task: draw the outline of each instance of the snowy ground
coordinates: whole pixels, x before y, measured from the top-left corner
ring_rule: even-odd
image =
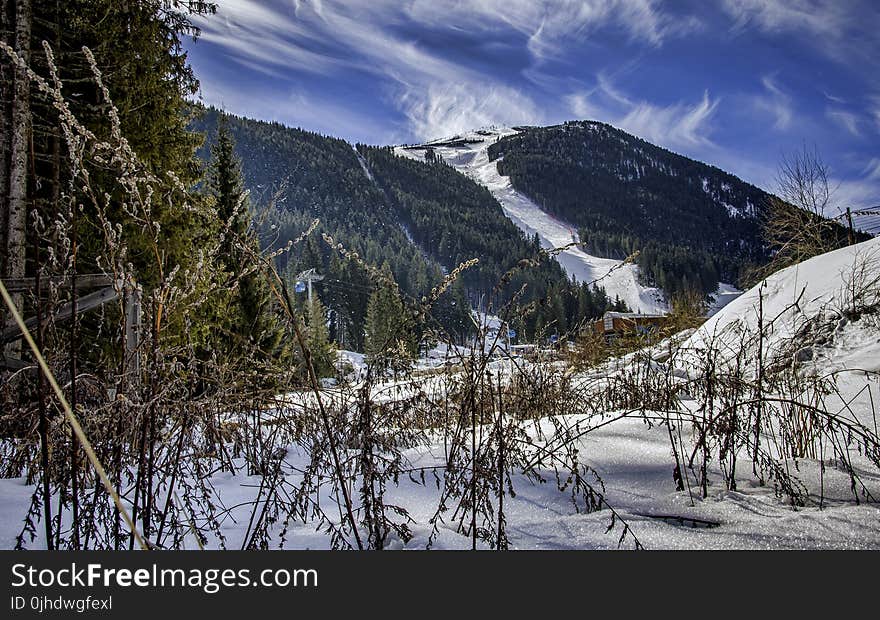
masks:
[[[718,290],[710,296],[711,300],[708,311],[708,316],[712,316],[717,313],[723,308],[742,294],[742,291],[730,284],[719,282]]]
[[[853,502],[848,473],[835,459],[826,459],[820,476],[820,462],[805,458],[786,462],[817,500],[821,484],[825,504],[820,508],[817,503],[796,509],[775,494],[772,487],[757,484],[749,460],[739,461],[736,492],[725,488],[720,471],[710,470],[708,496],[701,498],[693,478],[687,479],[693,491],[677,491],[672,477],[673,465],[667,429],[631,415],[600,428],[577,440],[580,457],[603,478],[606,498],[647,549],[880,549],[880,506],[873,502]],[[736,331],[736,327],[755,328],[757,299],[762,296],[765,316],[778,318],[768,335],[766,346],[774,348],[791,336],[797,318],[834,317],[847,302],[853,266],[867,265],[875,278],[880,271],[873,259],[880,259],[880,240],[874,240],[810,260],[778,273],[723,308],[700,329],[676,339],[686,349],[699,351],[708,341]],[[617,548],[620,528],[606,534],[610,516],[608,509],[584,515],[576,512],[567,492],[559,492],[549,469],[546,484],[535,484],[521,475],[512,476],[516,495],[505,499],[508,531],[512,549],[578,549]],[[866,427],[876,429],[876,409],[871,403],[880,403],[880,321],[875,313],[834,323],[834,331],[805,364],[823,373],[840,373],[840,414],[861,421]],[[211,479],[223,508],[220,521],[227,548],[241,547],[261,478],[245,474],[242,460],[239,474],[214,474]],[[389,499],[404,507],[414,519],[411,541],[391,540],[391,548],[424,549],[432,532],[428,523],[436,510],[440,491],[430,478],[424,486],[401,476],[399,486],[389,488]],[[33,490],[20,479],[4,479],[0,483],[0,548],[13,548]],[[284,548],[327,548],[331,541],[311,523],[292,524],[285,539]],[[440,438],[407,450],[406,455],[414,468],[444,463],[444,444]],[[874,498],[880,497],[880,472],[857,452],[851,456],[863,483]],[[470,538],[457,532],[451,523],[441,525],[434,549],[470,549]],[[283,461],[287,480],[295,485],[309,455],[291,445]],[[403,381],[376,387],[384,399],[408,398],[416,385]],[[429,374],[408,380],[422,383],[418,388],[435,397],[443,392],[443,378]],[[549,419],[539,422],[543,436],[553,435]],[[510,371],[505,363],[492,364],[490,373]],[[345,353],[354,365],[363,365],[362,356]],[[448,351],[437,349],[431,355],[444,360]],[[328,488],[320,500],[332,506]],[[27,547],[40,548],[45,545],[39,538]],[[562,421],[573,424],[577,416],[563,416]],[[582,376],[584,382],[596,378],[596,373]],[[609,411],[602,420],[618,415]]]
[[[497,169],[497,161],[490,161],[487,148],[499,138],[517,133],[510,129],[492,129],[473,132],[448,140],[442,140],[419,147],[397,147],[396,154],[424,161],[425,150],[430,147],[449,164],[489,189],[502,206],[505,214],[530,238],[537,233],[543,247],[547,249],[561,247],[578,241],[576,228],[549,215],[527,197],[514,189],[508,177],[501,176]],[[578,247],[571,247],[560,253],[556,258],[568,274],[581,282],[595,282],[604,287],[611,298],[618,296],[634,311],[648,314],[666,311],[667,305],[660,289],[640,285],[638,281],[638,269],[634,264],[622,265],[622,261],[591,256]],[[452,142],[454,146],[442,146],[444,142]]]
[[[880,237],[865,242],[818,256],[779,271],[768,277],[765,282],[736,297],[727,304],[723,311],[709,318],[687,346],[702,348],[707,340],[721,338],[730,348],[735,347],[739,326],[757,326],[759,302],[766,326],[768,346],[772,346],[782,340],[793,337],[800,320],[816,317],[842,316],[850,303],[853,288],[859,288],[857,271],[865,269],[867,278],[877,278],[880,267]],[[866,361],[874,357],[873,367],[880,361],[880,356],[865,355]],[[878,339],[874,338],[862,344],[872,348]]]
[[[853,505],[849,500],[848,479],[843,472],[827,469],[825,495],[838,496],[823,507],[794,508],[775,496],[770,486],[759,487],[743,475],[739,491],[730,491],[719,485],[710,486],[708,499],[674,490],[668,439],[664,428],[648,429],[641,420],[623,420],[594,433],[580,447],[588,463],[604,478],[607,500],[630,525],[634,534],[647,549],[802,549],[807,548],[880,549],[880,511],[875,504]],[[516,498],[505,498],[510,545],[514,549],[616,549],[619,532],[606,533],[610,517],[608,510],[578,515],[567,496],[550,483],[537,485],[514,475]],[[240,548],[248,525],[252,501],[260,485],[260,477],[222,473],[211,478],[223,508],[221,529],[229,549]],[[393,540],[391,548],[424,549],[431,532],[427,523],[437,508],[438,492],[433,483],[420,485],[405,479],[389,495],[414,517],[413,538],[406,544]],[[21,479],[0,479],[0,547],[13,548],[32,490]],[[284,548],[329,548],[330,540],[311,525],[293,524],[286,538]],[[470,549],[470,538],[456,532],[452,523],[442,526],[433,549]],[[408,451],[415,466],[437,463],[444,453],[440,443]],[[304,455],[291,451],[285,459],[291,483],[298,481],[295,471],[307,463]],[[880,491],[880,477],[871,477],[873,493]],[[40,538],[27,548],[45,548]],[[197,549],[196,542],[190,538],[188,548]],[[704,522],[721,523],[716,527],[705,527]],[[331,505],[329,492],[321,500]],[[743,464],[743,472],[750,472],[750,466]]]

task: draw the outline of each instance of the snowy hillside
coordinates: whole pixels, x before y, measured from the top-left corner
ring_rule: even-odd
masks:
[[[772,348],[791,341],[803,333],[808,324],[823,325],[834,324],[835,333],[840,334],[853,328],[851,317],[859,314],[859,307],[876,303],[876,281],[880,274],[880,239],[874,239],[818,256],[779,271],[734,300],[707,321],[691,338],[685,347],[700,348],[711,342],[722,350],[735,351],[743,334],[758,332],[759,311],[763,317],[765,346]],[[875,371],[880,370],[880,334],[876,334],[850,353],[856,354],[866,368]],[[796,343],[805,347],[811,343],[804,341]]]
[[[420,146],[396,147],[396,154],[424,161],[426,153],[430,148],[446,162],[489,189],[502,206],[506,215],[530,238],[537,233],[543,247],[547,249],[563,247],[578,241],[576,228],[542,211],[538,205],[512,187],[509,178],[499,175],[496,161],[490,161],[487,150],[489,145],[501,137],[516,134],[516,130],[505,127],[479,130],[451,138],[432,141]],[[605,288],[611,298],[617,296],[635,311],[646,313],[664,312],[668,307],[661,290],[642,286],[638,281],[638,267],[622,261],[591,256],[578,247],[569,247],[558,254],[557,259],[568,274],[581,282],[595,282]]]
[[[718,290],[710,296],[711,298],[708,310],[708,316],[712,316],[718,312],[741,295],[742,291],[730,284],[719,282]]]

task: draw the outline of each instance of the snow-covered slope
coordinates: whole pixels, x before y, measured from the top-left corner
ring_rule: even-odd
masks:
[[[647,424],[638,411],[621,412],[608,409],[597,417],[576,412],[528,422],[523,431],[550,447],[561,424],[580,429],[573,445],[584,462],[601,477],[604,497],[648,549],[880,549],[880,473],[858,443],[837,446],[827,441],[827,452],[795,459],[775,453],[774,460],[802,482],[810,501],[795,510],[774,484],[756,479],[746,446],[740,445],[735,490],[722,481],[729,471],[710,460],[705,494],[696,485],[698,470],[682,467],[688,487],[679,491],[674,484],[671,446],[699,447],[697,436],[680,417],[677,445],[662,412],[645,412],[659,423]],[[763,311],[767,354],[785,347],[807,321],[814,321],[812,352],[808,360],[819,377],[835,375],[835,392],[824,401],[825,418],[861,421],[868,440],[876,435],[876,405],[880,356],[880,239],[875,239],[785,268],[727,305],[686,340],[676,364],[688,362],[688,351],[696,350],[694,370],[709,340],[716,347],[727,338],[730,349],[721,348],[721,356],[738,352],[739,336],[757,331],[759,300]],[[505,497],[507,531],[512,549],[572,549],[617,548],[620,529],[608,534],[609,509],[586,514],[574,510],[569,489],[560,490],[550,469],[543,470],[544,485],[514,470],[509,479],[517,494]],[[388,498],[409,512],[413,537],[406,543],[392,535],[389,548],[465,549],[470,548],[471,536],[458,532],[453,521],[442,522],[433,540],[433,525],[441,495],[438,483],[419,484],[415,477],[403,476],[388,488]],[[209,480],[226,515],[220,527],[228,548],[239,548],[249,534],[249,517],[265,481],[250,472],[244,458],[235,458],[235,472],[215,469]],[[36,487],[23,477],[0,479],[0,548],[13,548]],[[422,394],[437,402],[460,384],[454,376],[424,373],[374,386],[375,402],[391,402]],[[287,548],[327,548],[331,542],[325,523],[311,519],[274,524],[272,546]],[[411,471],[443,467],[449,447],[438,432],[404,451]],[[300,445],[283,447],[282,474],[292,488],[299,484],[311,457]],[[605,371],[573,376],[580,401],[594,384],[598,402],[607,385]],[[444,365],[449,351],[437,347],[420,366],[421,372]],[[294,412],[313,399],[311,392],[294,392],[283,397]],[[339,352],[354,370],[364,366],[363,354]],[[323,485],[317,504],[333,506],[333,485]],[[700,402],[683,397],[679,413],[696,412]],[[642,357],[634,354],[622,360],[620,368],[629,373]],[[39,527],[34,541],[24,540],[28,548],[45,548]],[[858,472],[861,502],[855,502],[852,472]],[[326,398],[349,398],[352,392],[326,390]],[[207,528],[208,548],[217,548],[221,541]],[[512,366],[502,362],[487,371],[500,374]],[[763,435],[768,446],[777,442],[776,432]],[[834,456],[845,451],[854,468]],[[495,317],[480,317],[482,323],[499,326]],[[187,535],[183,546],[196,549],[196,541]],[[690,381],[689,374],[673,373],[674,380]],[[718,365],[716,376],[723,381],[728,372]],[[765,404],[770,412],[775,390]],[[541,377],[553,370],[545,365]],[[634,387],[624,380],[623,389]]]
[[[771,349],[784,342],[792,342],[807,321],[829,325],[837,321],[841,331],[848,326],[846,316],[855,305],[871,303],[871,299],[858,301],[852,298],[859,295],[877,296],[877,290],[864,290],[871,281],[880,278],[880,237],[815,257],[779,271],[729,303],[707,321],[685,344],[685,348],[703,348],[710,341],[723,350],[737,351],[743,334],[756,334],[759,329],[759,312],[763,318],[765,346]],[[875,370],[880,370],[880,333],[876,333],[859,346],[858,357],[864,357],[863,362]]]
[[[530,238],[537,233],[543,248],[557,248],[577,242],[577,232],[574,227],[549,215],[527,197],[514,189],[508,177],[501,176],[497,169],[497,161],[489,161],[488,148],[495,140],[518,132],[508,128],[492,128],[478,130],[450,138],[429,142],[424,145],[397,147],[396,154],[424,161],[427,150],[431,149],[446,162],[489,189],[502,206],[506,215]],[[603,287],[611,298],[618,297],[632,309],[644,313],[666,312],[667,305],[662,292],[656,288],[643,286],[639,283],[637,266],[622,261],[591,256],[578,247],[569,247],[558,254],[557,259],[568,274],[580,282],[594,282]]]

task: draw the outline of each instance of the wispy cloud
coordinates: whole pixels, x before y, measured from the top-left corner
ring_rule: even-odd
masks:
[[[770,114],[774,118],[773,125],[774,129],[783,131],[789,128],[793,117],[792,100],[790,96],[778,85],[776,76],[772,75],[766,75],[761,78],[761,83],[765,92],[755,96],[753,101],[756,108]]]
[[[696,147],[712,146],[710,135],[712,130],[711,120],[719,105],[720,98],[711,98],[708,91],[704,91],[700,99],[693,103],[679,102],[668,105],[660,105],[644,100],[636,99],[619,88],[603,71],[596,75],[596,87],[568,94],[564,99],[571,112],[577,117],[604,121],[622,128],[634,134],[669,148],[677,148],[691,151]]]
[[[527,98],[494,79],[428,50],[417,42],[396,31],[394,27],[402,18],[399,4],[388,0],[354,1],[297,2],[287,11],[274,9],[252,0],[226,0],[218,11],[220,19],[206,19],[201,22],[204,40],[222,46],[235,61],[264,67],[268,75],[278,70],[311,72],[329,76],[342,76],[349,71],[371,76],[374,88],[382,89],[411,123],[411,130],[422,137],[435,137],[433,132],[444,132],[465,122],[504,122],[515,118],[521,122],[528,113],[536,120],[535,107]],[[412,3],[410,15],[419,15],[418,3]],[[496,103],[497,118],[493,117],[491,102]],[[358,101],[350,103],[356,109]]]
[[[682,103],[668,106],[658,106],[643,102],[639,103],[624,117],[619,122],[620,126],[633,133],[654,142],[672,146],[687,147],[712,144],[708,135],[711,129],[709,122],[719,103],[718,99],[712,100],[706,90],[701,100],[693,104]]]
[[[827,216],[834,217],[845,211],[847,207],[854,209],[861,209],[873,207],[880,205],[880,183],[873,179],[842,179],[833,178],[828,180],[834,189],[830,209],[826,212]]]
[[[194,16],[193,21],[202,29],[201,40],[224,47],[233,59],[243,59],[253,61],[254,65],[270,73],[272,67],[293,67],[312,72],[327,73],[340,65],[339,60],[308,47],[316,42],[313,32],[302,23],[264,3],[253,0],[227,0],[219,7],[217,16],[205,17]],[[292,39],[299,42],[291,45]]]
[[[497,85],[468,84],[464,85],[443,85],[429,86],[426,92],[417,94],[412,91],[402,98],[404,109],[412,127],[419,138],[426,139],[450,136],[470,129],[496,124],[504,125],[539,124],[545,120],[533,101],[516,90]]]
[[[862,172],[866,179],[876,181],[880,181],[880,158],[874,157],[876,158],[872,158]]]
[[[844,110],[828,107],[825,113],[827,118],[834,122],[854,136],[861,137],[861,133],[859,129],[859,118],[853,113]]]
[[[270,76],[280,68],[330,76],[352,71],[373,75],[386,89],[417,135],[430,138],[468,122],[487,123],[538,122],[542,117],[530,98],[499,78],[429,46],[410,33],[420,31],[467,32],[474,36],[502,30],[519,32],[537,64],[564,52],[567,43],[582,39],[606,25],[625,31],[630,40],[653,46],[695,27],[695,19],[667,16],[657,0],[481,0],[441,2],[434,0],[333,0],[313,1],[301,0],[285,5],[249,0],[227,0],[219,6],[218,16],[199,20],[205,41],[220,46],[240,64],[248,63]]]
[[[572,114],[578,119],[601,119],[602,114],[600,109],[591,102],[589,95],[583,92],[567,94],[564,99]]]
[[[594,75],[595,85],[591,88],[578,90],[565,96],[564,100],[572,114],[577,118],[599,120],[611,123],[615,123],[624,117],[639,104],[614,83],[614,80],[607,71],[602,70]]]
[[[876,95],[870,98],[871,102],[868,111],[876,126],[877,131],[880,132],[880,95]]]
[[[630,108],[633,107],[634,104],[630,97],[628,96],[615,85],[611,77],[605,71],[600,71],[596,76],[596,87],[595,91],[609,99],[617,104]]]
[[[766,31],[774,32],[803,30],[816,35],[835,38],[841,37],[849,23],[850,18],[846,4],[835,0],[724,0],[723,7],[735,19],[734,28],[744,28],[750,25],[754,25]]]
[[[500,26],[514,29],[527,37],[529,49],[538,61],[560,54],[572,38],[582,38],[607,25],[613,25],[627,32],[629,39],[655,46],[662,44],[665,39],[684,34],[700,26],[695,18],[669,15],[658,0],[547,0],[542,2],[534,0],[481,0],[442,2],[434,0],[416,0],[407,6],[406,11],[408,16],[422,25],[445,26],[452,24],[461,29],[487,29]]]
[[[877,30],[880,25],[880,8],[875,0],[852,0],[845,2],[838,0],[723,0],[722,7],[733,20],[732,30],[739,33],[751,27],[772,35],[800,35],[805,44],[841,61],[868,61],[873,65],[875,60]]]

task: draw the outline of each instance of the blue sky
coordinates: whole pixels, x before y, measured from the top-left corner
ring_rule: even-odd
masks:
[[[606,121],[657,144],[725,169],[772,191],[779,159],[804,146],[815,147],[832,170],[837,205],[861,207],[880,205],[880,1],[679,0],[674,2],[641,0],[218,0],[218,14],[198,20],[202,38],[186,44],[191,62],[202,83],[201,100],[236,113],[377,145],[422,141],[485,125],[550,124],[575,118]]]

